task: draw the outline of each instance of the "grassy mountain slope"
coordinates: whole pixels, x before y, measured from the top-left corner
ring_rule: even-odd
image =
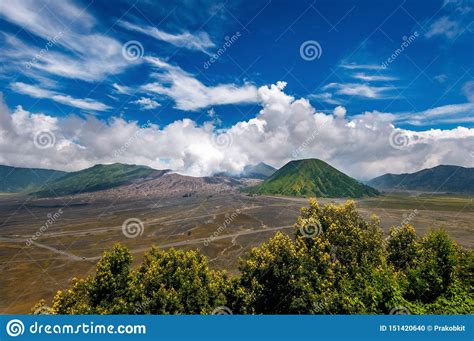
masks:
[[[363,184],[339,171],[323,161],[316,159],[307,159],[303,160],[297,160],[289,162],[261,184],[248,190],[250,193],[295,196],[337,197],[359,197],[377,195],[378,193],[375,189]]]
[[[474,168],[466,168],[458,166],[445,165],[441,165],[436,167],[419,171],[414,173],[398,174],[386,174],[368,181],[369,185],[382,190],[411,190],[431,192],[444,192],[467,193],[474,193]]]
[[[42,187],[43,185],[67,174],[66,172],[54,170],[30,168],[19,168],[7,166],[0,166],[0,192],[14,193],[31,191]]]
[[[111,188],[130,183],[137,180],[152,177],[158,177],[166,173],[167,171],[156,170],[145,166],[129,165],[116,163],[109,165],[96,165],[90,168],[76,172],[70,173],[50,183],[48,188],[44,188],[40,191],[33,193],[39,196],[51,196],[77,194],[77,193],[98,191]]]

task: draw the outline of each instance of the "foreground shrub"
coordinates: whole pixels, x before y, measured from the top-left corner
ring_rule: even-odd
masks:
[[[131,270],[132,256],[125,247],[118,245],[106,252],[98,263],[95,275],[84,279],[74,279],[70,289],[57,292],[50,309],[42,300],[33,309],[33,313],[79,314],[210,314],[224,307],[235,314],[383,314],[409,311],[414,314],[472,314],[474,310],[474,256],[472,251],[461,248],[443,231],[435,229],[420,239],[411,225],[391,229],[388,238],[384,238],[379,220],[375,217],[367,221],[358,212],[353,201],[340,205],[329,204],[322,207],[312,198],[308,207],[303,208],[295,226],[295,238],[279,233],[259,247],[252,249],[240,262],[240,276],[228,277],[225,272],[209,270],[205,257],[194,251],[152,249],[145,254],[141,265],[135,270]]]

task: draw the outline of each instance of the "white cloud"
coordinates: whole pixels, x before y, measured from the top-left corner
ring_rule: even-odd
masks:
[[[84,8],[76,6],[72,1],[22,0],[10,2],[0,1],[0,17],[24,29],[30,33],[44,39],[44,43],[37,46],[31,46],[12,36],[5,35],[5,46],[2,50],[3,62],[17,67],[17,71],[27,73],[29,68],[47,73],[64,77],[89,81],[101,80],[108,75],[121,72],[130,64],[122,57],[122,44],[108,36],[95,32],[96,20]],[[13,61],[9,58],[4,57],[15,56]]]
[[[119,94],[129,95],[133,93],[133,89],[131,87],[120,85],[116,83],[113,83],[112,86],[115,92]]]
[[[470,102],[474,102],[474,81],[469,81],[465,83],[463,87],[463,92],[466,97]]]
[[[337,95],[345,95],[363,97],[373,99],[378,99],[386,97],[386,92],[394,89],[394,87],[388,86],[371,86],[366,84],[352,83],[329,83],[321,89],[326,90],[333,89]]]
[[[337,106],[334,110],[333,112],[335,117],[343,118],[347,112],[346,108],[342,106]]]
[[[144,110],[149,110],[154,109],[160,106],[160,104],[151,98],[142,97],[138,100],[131,102],[138,105]]]
[[[411,172],[441,164],[454,164],[473,167],[474,129],[462,127],[448,130],[433,129],[419,132],[395,128],[393,123],[396,115],[377,112],[366,112],[356,116],[342,115],[343,108],[334,109],[337,116],[317,112],[305,98],[297,99],[284,92],[284,83],[258,88],[258,98],[262,108],[254,118],[237,123],[228,129],[218,131],[211,121],[201,125],[189,119],[179,120],[161,128],[155,125],[140,126],[135,122],[128,122],[120,118],[111,118],[106,123],[94,117],[80,118],[73,116],[61,119],[41,114],[28,113],[19,107],[11,114],[4,105],[0,103],[0,164],[75,170],[99,163],[123,162],[148,165],[158,169],[171,168],[181,173],[200,176],[222,171],[240,172],[245,165],[264,161],[278,168],[294,157],[294,153],[298,150],[298,158],[317,157],[354,177],[366,179],[388,172],[396,173]],[[55,134],[56,143],[52,149],[41,150],[34,147],[33,141],[35,133],[41,130],[50,130]],[[390,143],[390,135],[396,130],[409,136],[415,142],[404,149],[394,149]],[[434,110],[426,114],[441,115],[441,110]],[[218,145],[220,140],[228,141],[225,145]],[[128,142],[134,136],[133,144]]]
[[[448,78],[446,74],[439,74],[433,77],[433,78],[441,84],[445,82]]]
[[[377,75],[369,75],[362,73],[356,73],[353,77],[360,80],[367,81],[390,81],[397,80],[397,78],[389,76]]]
[[[428,39],[437,36],[443,36],[448,39],[453,39],[462,32],[462,30],[458,22],[454,20],[452,20],[447,16],[443,16],[432,23],[428,29],[425,35]]]
[[[45,0],[21,0],[8,3],[3,0],[0,4],[0,15],[6,19],[30,31],[37,35],[47,39],[60,32],[65,30],[65,26],[64,22],[71,22],[75,29],[87,30],[92,28],[95,24],[95,19],[83,9],[75,5],[70,1],[65,1],[53,2]],[[51,15],[50,10],[56,10],[55,15]],[[64,21],[61,21],[57,14],[59,14]]]
[[[140,90],[151,93],[168,96],[174,100],[178,109],[192,111],[208,107],[214,105],[256,103],[258,99],[257,92],[257,88],[251,84],[245,84],[241,86],[233,84],[221,84],[214,86],[207,86],[202,83],[193,76],[176,66],[171,65],[156,57],[145,57],[146,60],[160,72],[153,75],[157,81],[142,86]]]
[[[102,103],[89,98],[81,99],[71,97],[71,96],[45,89],[32,85],[19,82],[15,82],[11,84],[11,88],[15,91],[22,94],[28,95],[34,98],[50,99],[56,102],[66,105],[86,110],[99,111],[105,111],[110,109],[110,107]]]
[[[351,70],[360,70],[358,69],[364,70],[362,69],[369,70],[383,70],[383,68],[381,65],[371,64],[366,64],[348,63],[343,63],[338,66],[340,67]]]
[[[168,33],[155,27],[147,26],[141,26],[133,24],[129,22],[123,21],[119,21],[119,25],[127,29],[145,34],[159,40],[164,41],[173,45],[180,47],[186,48],[192,50],[197,50],[205,52],[210,48],[215,46],[206,32],[200,32],[193,34],[186,32],[175,34]]]
[[[340,97],[349,96],[354,96],[369,99],[383,99],[390,98],[388,92],[397,88],[393,86],[369,85],[368,82],[388,82],[397,80],[397,78],[395,77],[384,75],[377,72],[374,75],[374,71],[384,70],[380,65],[371,64],[343,63],[338,66],[344,69],[350,70],[347,75],[361,82],[341,83],[334,82],[327,84],[321,88],[322,93],[312,94],[308,96],[309,98],[330,104],[339,105],[343,104],[345,102]],[[358,72],[352,73],[356,70],[361,70]]]
[[[464,103],[462,104],[458,104],[446,105],[429,109],[413,115],[414,116],[422,116],[426,117],[431,118],[438,116],[453,115],[465,112],[472,112],[474,109],[474,104],[468,103]]]
[[[214,119],[216,117],[216,113],[214,109],[215,108],[212,108],[208,110],[207,113],[210,118]]]
[[[335,105],[339,105],[342,104],[340,100],[334,98],[333,94],[328,92],[323,92],[325,93],[313,94],[308,95],[308,98],[311,99],[322,102]]]
[[[473,11],[474,7],[474,1],[472,0],[445,0],[443,3],[443,7],[448,6],[450,6],[455,11],[460,13],[461,14],[466,14]]]
[[[420,112],[401,113],[397,115],[397,121],[419,126],[443,123],[462,123],[471,122],[470,118],[474,117],[474,103],[463,103],[461,104],[456,104],[446,105],[428,109]]]

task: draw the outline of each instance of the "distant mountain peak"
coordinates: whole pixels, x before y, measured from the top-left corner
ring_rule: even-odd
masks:
[[[355,197],[370,196],[378,194],[376,190],[359,182],[319,159],[303,159],[290,161],[261,184],[250,189],[250,193],[297,196],[336,197]]]
[[[246,165],[241,175],[242,178],[248,178],[265,179],[275,173],[276,169],[273,167],[263,162],[260,162],[256,165]]]
[[[259,162],[258,164],[254,165],[246,165],[241,173],[236,173],[226,172],[216,173],[215,176],[225,176],[234,178],[251,179],[258,179],[263,180],[267,178],[273,174],[276,170],[275,168],[263,162]]]

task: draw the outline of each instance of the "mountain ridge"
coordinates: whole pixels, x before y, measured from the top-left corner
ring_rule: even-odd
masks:
[[[17,167],[0,165],[0,192],[9,193],[27,192],[35,190],[35,188],[41,187],[54,180],[67,174],[67,172],[49,169],[33,168]]]
[[[233,178],[242,179],[256,179],[263,180],[267,178],[277,171],[277,169],[263,162],[259,162],[258,164],[252,165],[246,165],[241,173],[237,174],[228,172],[223,172],[215,173],[214,176],[225,176]]]
[[[157,170],[147,166],[132,165],[117,163],[112,164],[99,164],[79,171],[68,173],[64,176],[48,184],[49,186],[31,194],[41,197],[71,195],[86,192],[94,192],[129,184],[140,179],[153,178],[159,177],[169,172],[169,170]]]
[[[277,170],[277,169],[263,162],[261,162],[255,165],[249,165],[245,166],[243,171],[240,177],[244,178],[265,179],[269,177],[274,174]]]
[[[398,174],[388,173],[372,179],[366,183],[380,190],[406,190],[413,191],[436,192],[470,193],[474,193],[474,168],[451,165],[439,165],[434,167],[423,169],[419,171],[411,173],[404,173]]]

